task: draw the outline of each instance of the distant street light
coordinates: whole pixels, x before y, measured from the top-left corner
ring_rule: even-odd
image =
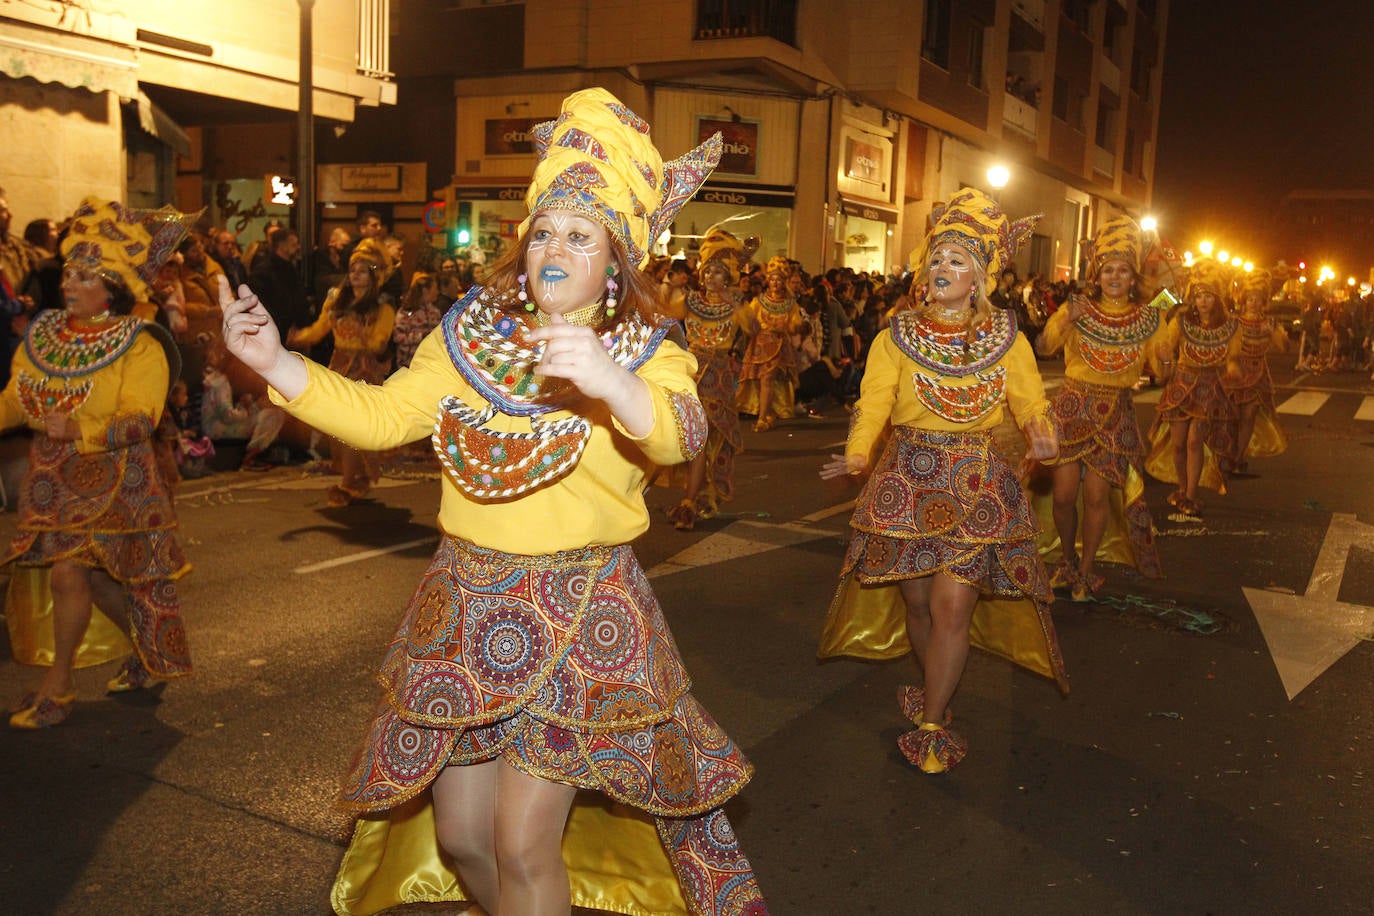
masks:
[[[1231,259],[1231,266],[1239,268],[1244,263],[1242,257],[1236,256]]]
[[[1140,226],[1143,232],[1156,232],[1158,224],[1156,219],[1152,216],[1147,216],[1141,219]]]
[[[995,190],[999,190],[1008,184],[1010,176],[1010,172],[1005,166],[999,165],[994,165],[988,169],[986,175],[989,185]]]
[[[1244,262],[1243,269],[1248,273],[1253,272],[1254,268],[1253,262],[1248,261]]]
[[[1203,256],[1207,256],[1211,255],[1213,251],[1213,243],[1207,239],[1199,243],[1199,250]]]
[[[1223,264],[1228,263],[1230,259],[1230,253],[1226,250],[1220,250],[1217,255],[1217,260]]]

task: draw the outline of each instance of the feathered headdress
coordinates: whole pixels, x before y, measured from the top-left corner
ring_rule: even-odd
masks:
[[[1095,277],[1103,264],[1110,260],[1121,260],[1127,262],[1136,273],[1140,272],[1143,247],[1142,233],[1139,224],[1128,216],[1122,215],[1108,221],[1100,226],[1090,245],[1089,258],[1091,275]]]

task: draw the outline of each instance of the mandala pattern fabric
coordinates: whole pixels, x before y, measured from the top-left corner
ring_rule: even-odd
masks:
[[[1133,469],[1137,480],[1143,478],[1145,449],[1129,389],[1093,385],[1067,377],[1050,405],[1059,433],[1059,454],[1054,464],[1081,462],[1116,488],[1129,491],[1125,507],[1125,526],[1135,557],[1137,570],[1148,577],[1157,578],[1162,575],[1153,536],[1153,521],[1142,489],[1129,486]]]
[[[672,859],[672,865],[682,887],[684,896],[695,912],[723,916],[767,916],[768,910],[749,862],[744,856],[732,827],[723,811],[715,810],[703,817],[688,819],[656,818],[656,825],[661,840]]]
[[[942,433],[897,426],[860,498],[850,525],[855,529],[844,564],[844,575],[852,570],[861,583],[879,583],[943,573],[977,588],[981,594],[1023,597],[1048,605],[1054,598],[1034,541],[1039,529],[1015,473],[993,447],[989,433]]]
[[[1237,411],[1221,384],[1221,372],[1215,369],[1196,369],[1180,366],[1167,384],[1161,396],[1150,435],[1152,441],[1151,460],[1158,449],[1159,430],[1166,429],[1170,423],[1190,420],[1205,423],[1204,441],[1208,454],[1204,459],[1217,467],[1204,472],[1206,482],[1221,478],[1220,460],[1233,454]],[[1159,461],[1147,460],[1147,467],[1153,475],[1168,482],[1174,482],[1172,468],[1165,477],[1156,472]],[[1224,488],[1207,482],[1203,484],[1224,492]]]
[[[105,571],[126,587],[133,601],[131,620],[135,644],[148,669],[162,678],[190,672],[190,659],[174,581],[190,569],[176,534],[176,519],[169,492],[157,468],[152,441],[147,438],[115,451],[79,454],[71,442],[59,441],[37,433],[30,448],[30,468],[19,495],[18,531],[3,562],[48,566],[60,559]]]
[[[702,484],[702,492],[713,507],[734,498],[735,491],[733,474],[736,455],[744,450],[736,400],[740,362],[730,351],[714,350],[700,351],[694,347],[692,352],[698,359],[698,373],[697,392],[706,414],[708,432],[704,449],[706,456],[706,472]],[[684,487],[688,465],[681,465],[674,469],[673,480]]]
[[[409,608],[378,676],[384,691],[370,734],[344,786],[345,803],[366,812],[394,807],[425,788],[442,767],[502,757],[512,766],[536,776],[597,790],[654,814],[683,817],[710,810],[740,790],[752,774],[752,765],[688,692],[691,684],[648,580],[628,546],[587,548],[539,557],[517,557],[445,537]]]

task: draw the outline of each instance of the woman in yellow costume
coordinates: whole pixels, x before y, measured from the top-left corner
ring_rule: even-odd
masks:
[[[359,385],[285,350],[263,306],[253,297],[225,304],[229,348],[270,383],[272,399],[300,418],[359,447],[381,449],[430,436],[443,466],[440,546],[391,643],[379,676],[384,689],[371,730],[345,781],[344,800],[362,815],[334,886],[333,903],[339,913],[362,914],[417,900],[474,899],[495,916],[567,914],[571,904],[626,913],[766,913],[756,881],[720,806],[747,783],[753,768],[697,701],[660,607],[629,543],[650,525],[641,490],[649,467],[689,461],[705,442],[708,424],[692,380],[696,362],[656,317],[657,292],[641,270],[649,246],[710,173],[722,152],[719,134],[674,162],[663,163],[644,121],[601,88],[569,95],[557,120],[534,128],[539,157],[517,243],[419,346],[411,364],[379,385]],[[592,799],[573,805],[579,788],[599,793],[618,805]]]
[[[381,245],[374,239],[362,239],[351,253],[347,277],[327,295],[319,316],[313,325],[289,332],[288,343],[294,347],[308,348],[332,333],[334,346],[329,368],[351,380],[379,384],[390,374],[392,364],[388,354],[396,319],[395,303],[380,291],[390,273],[390,260]],[[379,455],[335,441],[333,448],[335,469],[342,475],[341,483],[331,488],[328,497],[329,506],[342,507],[367,494],[381,475]]]
[[[765,431],[774,427],[777,420],[791,418],[795,411],[795,387],[797,379],[797,355],[793,339],[809,321],[797,300],[788,292],[786,284],[790,271],[786,258],[773,257],[766,266],[767,287],[748,306],[747,318],[750,340],[743,361],[737,405],[740,412],[757,416],[754,431]]]
[[[0,429],[26,424],[35,434],[20,495],[18,531],[4,562],[49,569],[52,601],[52,662],[37,688],[11,707],[10,727],[32,729],[57,725],[68,718],[76,699],[73,668],[96,602],[112,620],[127,621],[135,650],[107,686],[109,693],[131,690],[190,673],[191,666],[175,582],[190,569],[178,542],[170,489],[157,469],[153,437],[166,403],[170,375],[178,368],[175,344],[162,329],[130,314],[137,300],[147,300],[150,282],[186,233],[189,220],[173,210],[136,211],[89,197],[77,210],[62,246],[65,262],[62,285],[66,309],[45,311],[32,322],[14,359],[12,377],[0,398]]]
[[[1146,303],[1139,284],[1142,245],[1140,228],[1134,220],[1123,216],[1103,224],[1094,240],[1089,258],[1093,287],[1089,296],[1075,295],[1048,320],[1036,347],[1046,357],[1063,349],[1066,366],[1065,381],[1051,402],[1059,437],[1059,454],[1052,467],[1052,492],[1047,494],[1032,481],[1032,502],[1042,523],[1041,555],[1061,555],[1050,579],[1053,587],[1069,589],[1074,601],[1086,601],[1103,586],[1103,578],[1096,572],[1097,559],[1127,563],[1152,579],[1162,576],[1152,534],[1152,520],[1144,494],[1144,446],[1131,395],[1145,364],[1166,329],[1159,310]]]
[[[705,447],[683,469],[685,495],[682,502],[668,510],[668,517],[678,530],[691,530],[697,520],[714,518],[720,503],[734,498],[733,468],[735,455],[743,448],[736,400],[739,371],[738,342],[746,330],[746,318],[737,286],[740,271],[758,245],[756,237],[743,242],[725,230],[713,227],[701,241],[698,272],[702,289],[688,291],[685,300],[685,328],[688,345],[697,362],[697,391],[706,412],[709,431]]]
[[[846,449],[823,467],[822,478],[870,474],[850,524],[854,529],[822,637],[820,657],[895,658],[914,650],[924,676],[924,688],[902,687],[899,699],[904,715],[917,727],[897,740],[903,757],[926,773],[940,773],[959,763],[968,751],[965,739],[951,729],[948,704],[960,681],[971,642],[1054,679],[1065,690],[1067,683],[1049,608],[1053,600],[1046,569],[1036,549],[1037,525],[1015,473],[994,446],[993,433],[1008,408],[1028,438],[1031,458],[1052,460],[1058,446],[1032,348],[1017,330],[1013,312],[990,306],[987,277],[996,277],[1034,225],[1034,219],[1009,222],[994,202],[976,189],[963,189],[936,216],[922,248],[913,252],[915,308],[896,314],[872,343]],[[890,422],[892,433],[876,463],[870,457]]]
[[[1204,505],[1196,493],[1201,485],[1225,494],[1225,478],[1221,460],[1232,455],[1236,409],[1221,384],[1228,364],[1239,354],[1238,322],[1227,314],[1222,296],[1229,287],[1228,269],[1211,258],[1200,258],[1190,267],[1184,301],[1159,343],[1158,367],[1166,382],[1149,435],[1150,450],[1145,467],[1154,478],[1177,486],[1168,497],[1169,504],[1188,516],[1199,517]]]
[[[1234,452],[1229,458],[1229,469],[1239,473],[1248,473],[1248,457],[1272,457],[1283,453],[1287,447],[1286,437],[1277,423],[1273,382],[1266,357],[1273,350],[1284,351],[1288,343],[1287,333],[1266,315],[1272,287],[1272,274],[1262,268],[1243,275],[1240,288],[1239,347],[1234,360],[1234,375],[1223,376],[1222,383],[1237,412],[1237,430],[1234,441]]]

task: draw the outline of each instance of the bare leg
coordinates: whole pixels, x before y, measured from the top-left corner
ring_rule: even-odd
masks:
[[[706,456],[704,448],[693,459],[688,466],[687,473],[687,479],[684,498],[688,502],[694,502],[695,498],[701,489],[704,480],[706,467]]]
[[[759,379],[759,396],[758,417],[756,426],[766,428],[771,420],[772,402],[773,372],[769,372]]]
[[[923,667],[925,698],[925,722],[944,722],[948,703],[956,689],[966,662],[969,646],[969,626],[978,594],[978,590],[939,573],[930,577],[903,581],[904,599],[908,594],[908,583],[926,583],[924,590],[910,589],[919,603],[921,590],[925,592],[925,606],[908,604],[908,633]]]
[[[931,627],[930,608],[930,594],[932,577],[923,577],[900,580],[898,584],[906,607],[906,618],[907,634],[917,661],[924,674]]]
[[[1071,567],[1078,566],[1078,556],[1076,547],[1078,523],[1076,504],[1081,477],[1081,462],[1073,461],[1053,468],[1053,516],[1056,532],[1060,540],[1062,555],[1066,563]]]
[[[1178,488],[1187,496],[1188,466],[1188,451],[1189,431],[1192,424],[1192,420],[1170,421],[1170,435],[1172,454]]]
[[[572,786],[528,776],[501,761],[498,778],[495,835],[500,889],[499,916],[567,916],[571,909],[569,878],[561,854],[562,837],[576,789]]]
[[[1079,569],[1084,581],[1091,583],[1095,575],[1095,557],[1104,535],[1108,521],[1111,484],[1092,468],[1086,470],[1083,482],[1084,515],[1083,530],[1083,548]]]
[[[123,585],[102,570],[94,570],[91,576],[91,584],[94,603],[123,633],[132,636],[128,603],[129,597]]]
[[[1238,467],[1244,464],[1247,450],[1255,428],[1259,406],[1258,402],[1251,402],[1242,407],[1236,436],[1235,452],[1232,457],[1234,464]]]
[[[437,837],[442,848],[452,857],[462,881],[488,913],[496,914],[500,890],[495,843],[495,811],[498,772],[505,765],[496,760],[464,766],[449,766],[441,772],[432,785]]]
[[[73,668],[75,656],[90,621],[92,598],[91,569],[69,561],[61,560],[53,564],[50,577],[53,607],[54,647],[54,661],[41,682],[38,691],[40,697],[62,697],[74,692]]]
[[[1194,421],[1190,423],[1186,443],[1187,474],[1185,488],[1185,495],[1191,501],[1196,498],[1196,493],[1204,463],[1204,443],[1207,430],[1205,421]]]

